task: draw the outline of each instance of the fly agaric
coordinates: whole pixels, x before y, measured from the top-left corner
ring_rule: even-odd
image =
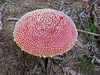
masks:
[[[22,50],[28,53],[36,56],[45,57],[50,57],[58,55],[60,55],[71,49],[77,40],[77,36],[78,36],[77,30],[75,25],[71,19],[70,17],[69,17],[65,14],[59,11],[51,9],[38,9],[40,10],[36,10],[28,13],[21,17],[17,23],[16,22],[15,28],[13,33],[14,35],[14,40],[21,49]]]

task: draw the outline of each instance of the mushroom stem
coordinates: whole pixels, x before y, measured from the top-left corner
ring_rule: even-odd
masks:
[[[44,59],[43,61],[44,58],[39,57],[38,59],[40,63],[42,69],[44,73],[46,73],[45,64]]]
[[[50,70],[51,66],[50,68],[51,64],[52,61],[50,57],[46,58],[43,58],[39,57],[40,64],[42,69],[45,74],[45,75],[49,75],[50,71]]]
[[[52,60],[49,56],[47,66],[47,75],[50,75],[50,71],[52,63]]]

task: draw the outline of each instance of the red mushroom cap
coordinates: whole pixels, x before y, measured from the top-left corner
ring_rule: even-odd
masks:
[[[14,31],[14,41],[16,41],[16,42],[21,49],[30,54],[42,57],[50,57],[62,54],[71,49],[77,40],[77,36],[78,36],[77,30],[74,23],[73,22],[70,17],[69,17],[63,13],[56,10],[50,9],[38,9],[40,10],[36,10],[28,13],[20,18],[18,22],[16,23]]]

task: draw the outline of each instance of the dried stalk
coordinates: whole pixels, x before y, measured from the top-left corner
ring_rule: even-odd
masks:
[[[92,35],[96,36],[100,36],[100,34],[90,32],[78,29],[76,29],[80,32],[81,32]]]

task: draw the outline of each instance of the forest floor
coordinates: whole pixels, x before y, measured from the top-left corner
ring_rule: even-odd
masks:
[[[20,50],[20,49],[17,45],[13,40],[13,33],[15,25],[19,18],[28,12],[38,9],[48,8],[55,9],[59,11],[63,12],[67,15],[71,17],[75,24],[78,30],[78,40],[75,45],[71,50],[67,52],[62,55],[56,56],[52,58],[49,59],[53,60],[50,62],[51,64],[50,68],[47,74],[48,75],[100,75],[100,1],[98,0],[0,0],[0,75],[45,75],[42,68],[38,57],[31,55],[25,52]]]

